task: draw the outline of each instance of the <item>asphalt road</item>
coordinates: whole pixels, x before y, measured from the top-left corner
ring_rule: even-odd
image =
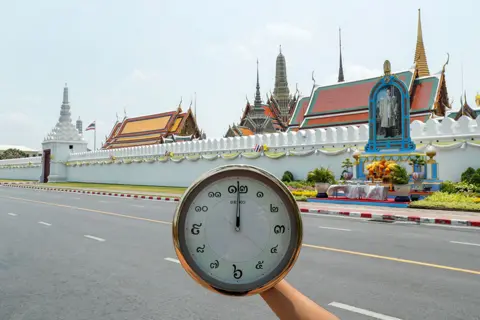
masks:
[[[229,298],[208,292],[194,283],[176,261],[171,239],[171,222],[176,203],[170,203],[0,187],[0,320],[114,319],[277,319],[259,297]],[[401,223],[388,224],[348,218],[303,215],[305,236],[300,258],[287,279],[295,287],[343,319],[416,319],[453,320],[480,319],[480,231],[473,228],[459,228]]]

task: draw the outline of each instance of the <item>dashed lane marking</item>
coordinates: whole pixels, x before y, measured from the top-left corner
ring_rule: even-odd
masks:
[[[101,242],[107,241],[105,239],[89,235],[84,235],[84,237],[94,240]]]
[[[395,262],[434,268],[465,273],[471,274],[480,275],[480,271],[459,268],[411,260],[397,258],[366,253],[347,250],[303,243],[302,246],[314,249],[334,252],[379,259],[391,261]],[[139,217],[92,209],[78,207],[54,203],[45,202],[13,197],[4,197],[11,199],[21,201],[34,203],[79,210],[89,212],[99,213],[102,214],[119,217],[156,223],[168,225],[172,224],[171,222],[144,218]]]
[[[41,221],[37,222],[42,225],[49,226],[53,225],[52,224]]]
[[[359,308],[345,304],[337,302],[332,302],[328,305],[338,308],[349,311],[355,313],[360,314],[371,317],[372,318],[382,320],[400,320],[402,319],[382,314],[368,310]]]
[[[169,261],[174,263],[178,263],[179,265],[180,261],[179,260],[172,258],[168,257],[163,260]]]

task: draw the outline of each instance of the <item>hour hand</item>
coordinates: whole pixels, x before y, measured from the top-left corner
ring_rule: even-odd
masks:
[[[237,232],[240,231],[240,193],[239,186],[237,186],[237,198],[236,215],[236,220],[235,229]]]

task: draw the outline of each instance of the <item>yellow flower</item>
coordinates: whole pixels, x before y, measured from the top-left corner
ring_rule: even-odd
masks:
[[[263,146],[263,150],[266,151],[270,150],[269,149],[267,145],[265,143]]]

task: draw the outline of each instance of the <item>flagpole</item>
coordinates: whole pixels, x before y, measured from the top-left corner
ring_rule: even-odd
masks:
[[[95,121],[94,136],[94,151],[96,151],[96,121]]]

